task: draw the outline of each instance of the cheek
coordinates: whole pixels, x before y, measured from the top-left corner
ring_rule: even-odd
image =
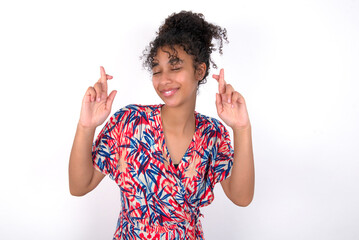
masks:
[[[158,82],[153,76],[152,78],[152,84],[155,89],[156,89],[157,85],[158,87]]]
[[[153,88],[157,94],[159,94],[159,90],[158,89],[160,82],[158,79],[154,78],[152,78],[152,82]]]

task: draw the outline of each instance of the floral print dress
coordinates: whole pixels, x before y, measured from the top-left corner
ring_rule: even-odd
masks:
[[[198,208],[211,204],[214,198],[213,191],[215,184],[230,176],[233,163],[233,150],[228,132],[218,120],[200,114],[195,112],[196,129],[191,143],[177,168],[173,164],[166,146],[161,119],[161,105],[151,105],[147,106],[135,105],[130,105],[116,112],[109,120],[99,134],[93,145],[92,150],[93,163],[95,168],[115,181],[121,190],[121,201],[122,207],[118,220],[116,231],[113,239],[135,240],[140,239],[176,240],[185,239],[204,239],[202,227],[199,217],[203,216]]]

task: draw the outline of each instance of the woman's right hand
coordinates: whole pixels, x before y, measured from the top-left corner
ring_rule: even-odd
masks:
[[[82,105],[79,123],[81,127],[94,129],[105,121],[110,114],[113,101],[117,92],[117,91],[113,90],[108,96],[107,91],[107,80],[114,78],[109,75],[107,75],[103,67],[101,65],[100,69],[101,75],[100,79],[96,82],[94,86],[88,88],[82,102]]]

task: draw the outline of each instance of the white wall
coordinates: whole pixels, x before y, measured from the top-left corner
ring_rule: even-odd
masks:
[[[1,1],[0,14],[1,140],[1,149],[0,239],[112,239],[120,207],[118,187],[107,177],[92,193],[80,198],[70,196],[68,189],[68,161],[83,95],[86,89],[99,78],[99,66],[103,65],[114,77],[109,88],[118,90],[112,111],[130,103],[152,104],[161,102],[152,89],[150,75],[143,69],[139,57],[161,23],[170,13],[185,9],[204,13],[207,20],[227,28],[230,42],[224,49],[224,55],[216,58],[217,65],[225,68],[227,81],[245,96],[252,122],[256,170],[256,192],[252,204],[246,208],[235,207],[225,196],[219,184],[216,188],[216,198],[213,205],[201,209],[206,218],[202,219],[206,240],[225,239],[359,239],[359,233],[359,178],[358,129],[359,115],[358,95],[359,37],[359,0],[272,1],[258,0],[226,1],[126,1],[42,1]],[[197,111],[216,117],[215,102],[216,82],[209,78],[207,84],[201,88]]]

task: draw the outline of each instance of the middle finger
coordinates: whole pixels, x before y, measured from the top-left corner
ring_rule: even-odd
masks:
[[[94,86],[94,87],[96,94],[97,102],[100,102],[102,94],[103,94],[103,87],[101,82],[96,82]]]
[[[232,101],[232,95],[234,91],[234,89],[230,84],[226,84],[226,90],[224,94],[225,94],[226,98],[226,102],[231,103]]]

